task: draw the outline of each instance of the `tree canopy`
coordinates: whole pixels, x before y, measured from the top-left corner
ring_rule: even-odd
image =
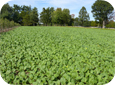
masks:
[[[102,25],[103,23],[103,29],[105,25],[109,18],[108,16],[112,13],[114,9],[111,4],[105,1],[101,0],[99,0],[95,1],[95,2],[92,6],[92,12],[94,17],[96,21],[100,23]]]
[[[91,12],[92,12],[95,19],[95,21],[90,21],[90,19],[89,14],[84,6],[80,9],[79,14],[75,19],[74,16],[75,18],[75,14],[70,14],[70,10],[66,8],[63,9],[61,8],[54,9],[54,7],[50,7],[44,8],[43,9],[41,13],[38,13],[38,9],[36,7],[32,8],[31,9],[31,5],[28,6],[24,5],[20,6],[15,4],[12,6],[11,7],[8,3],[3,6],[0,12],[0,19],[5,19],[2,21],[7,21],[7,20],[16,22],[17,23],[18,23],[23,26],[35,26],[39,24],[39,26],[42,22],[43,24],[44,25],[49,26],[50,24],[50,26],[54,25],[73,26],[85,26],[83,27],[96,26],[94,27],[100,26],[104,28],[104,26],[109,27],[109,26],[112,27],[114,23],[113,22],[115,21],[111,22],[111,21],[115,19],[115,12],[112,10],[114,10],[112,6],[108,2],[101,0],[96,0],[94,4],[93,3],[92,8]],[[39,16],[40,14],[40,18]]]
[[[70,13],[69,9],[64,9],[62,10],[61,8],[57,8],[52,14],[52,21],[54,24],[61,25],[68,25],[70,21]]]
[[[10,21],[12,21],[13,19],[13,21],[22,25],[37,25],[38,21],[38,15],[39,17],[38,12],[38,11],[36,7],[35,6],[32,10],[31,6],[24,6],[26,5],[21,6],[14,4],[13,7],[9,6],[8,2],[6,5],[5,3],[1,10],[0,14],[0,18],[7,19]]]
[[[8,2],[7,4],[4,4],[1,10],[1,14],[0,12],[1,16],[1,18],[5,19],[5,18],[11,21],[13,17],[12,16],[13,12],[13,8],[10,6],[9,6]]]
[[[31,25],[35,26],[35,24],[36,26],[39,20],[38,15],[39,17],[37,9],[35,6],[30,13],[30,17]]]
[[[54,10],[54,8],[52,7],[50,8],[49,6],[47,9],[43,8],[42,12],[40,14],[40,21],[46,25],[47,26],[49,24],[53,24],[51,23],[52,17],[52,15],[51,15]]]
[[[87,12],[86,8],[83,6],[80,11],[79,14],[79,25],[84,26],[89,26],[89,22],[88,21],[90,20],[89,15]]]

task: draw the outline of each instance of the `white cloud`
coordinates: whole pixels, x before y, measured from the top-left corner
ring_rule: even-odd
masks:
[[[4,0],[0,1],[0,11],[2,7],[2,6],[9,1],[12,1],[10,0]]]

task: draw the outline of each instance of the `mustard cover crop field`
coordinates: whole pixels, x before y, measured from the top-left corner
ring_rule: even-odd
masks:
[[[44,27],[41,26],[37,27],[22,26],[15,29],[5,33],[0,34],[0,72],[2,77],[7,83],[16,85],[21,84],[26,85],[24,84],[37,85],[85,85],[83,84],[90,85],[102,85],[110,82],[114,76],[115,72],[115,30],[109,30],[85,28],[69,27],[52,27],[48,26]]]

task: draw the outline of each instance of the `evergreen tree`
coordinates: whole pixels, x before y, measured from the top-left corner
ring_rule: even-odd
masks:
[[[89,18],[90,20],[89,15],[87,12],[86,8],[83,6],[79,13],[79,25],[84,26],[89,26]]]

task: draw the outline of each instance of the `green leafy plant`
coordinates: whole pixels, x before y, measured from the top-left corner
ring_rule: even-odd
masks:
[[[25,27],[18,27],[18,28],[7,33],[3,33],[1,36],[0,41],[1,56],[0,57],[0,69],[1,75],[4,80],[10,84],[20,84],[41,85],[55,85],[53,84],[60,85],[85,85],[83,84],[90,85],[101,85],[107,83],[111,81],[113,77],[115,72],[114,67],[115,69],[115,49],[114,51],[115,36],[114,34],[115,30],[110,30],[94,29],[86,28],[64,27],[29,27],[23,26]]]

